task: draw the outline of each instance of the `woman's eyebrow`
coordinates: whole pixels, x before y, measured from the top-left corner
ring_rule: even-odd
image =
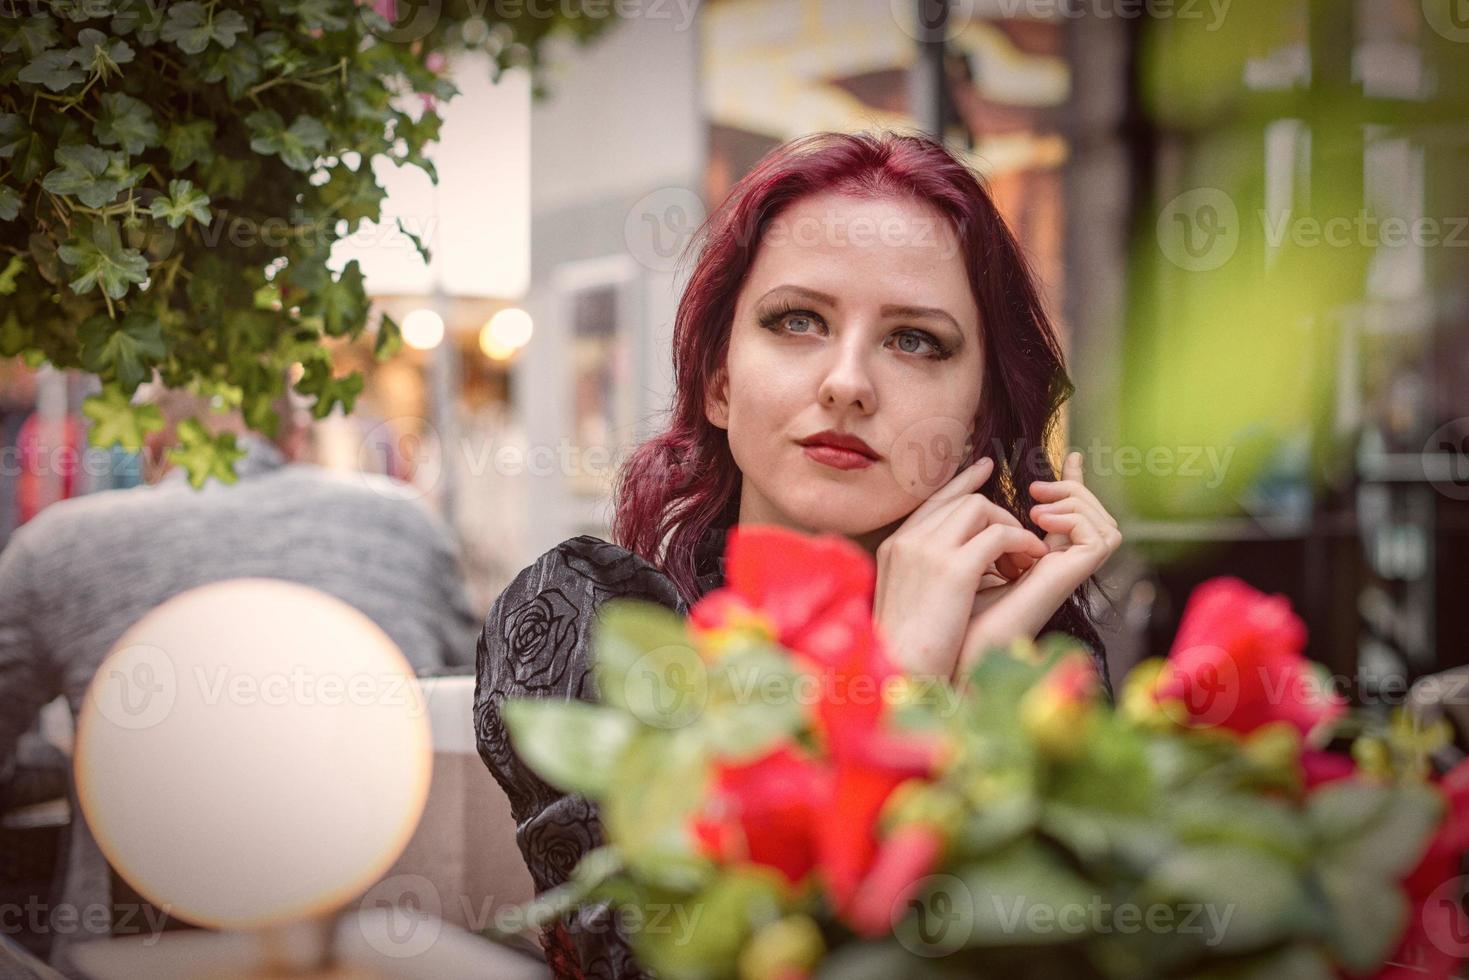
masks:
[[[762,303],[772,295],[781,291],[791,292],[813,301],[834,307],[838,304],[835,296],[810,288],[793,284],[783,284],[772,288],[759,299],[756,303]]]
[[[941,308],[907,305],[897,305],[889,304],[882,307],[880,311],[882,316],[887,317],[920,318],[937,318],[947,321],[962,337],[963,331],[958,322],[951,314]]]

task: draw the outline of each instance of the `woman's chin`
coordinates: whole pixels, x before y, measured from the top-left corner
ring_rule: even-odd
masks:
[[[914,509],[912,502],[904,500],[893,502],[886,506],[874,506],[868,493],[850,501],[837,499],[840,495],[828,493],[818,500],[805,503],[788,511],[797,527],[811,534],[832,534],[858,539],[900,520]]]

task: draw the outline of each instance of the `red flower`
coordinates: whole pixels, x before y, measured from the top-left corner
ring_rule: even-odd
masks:
[[[1405,980],[1409,978],[1444,980],[1454,976],[1469,952],[1469,920],[1461,901],[1465,883],[1459,879],[1462,856],[1469,847],[1469,760],[1459,763],[1437,783],[1446,800],[1446,812],[1415,868],[1403,882],[1412,908],[1406,930],[1386,967],[1375,975],[1373,980]]]
[[[895,911],[900,909],[913,894],[919,881],[931,871],[942,852],[944,843],[942,834],[935,828],[922,824],[912,824],[899,829],[883,843],[869,873],[848,909],[847,921],[858,934],[869,937],[881,936],[891,930]]]
[[[1308,749],[1301,753],[1300,764],[1305,791],[1310,792],[1326,784],[1353,777],[1357,771],[1356,763],[1350,756],[1321,750]]]
[[[813,537],[772,525],[735,525],[726,536],[726,586],[703,597],[691,610],[691,621],[697,629],[727,622],[736,609],[758,610],[772,625],[776,642],[823,664],[834,664],[845,656],[864,631],[871,632],[871,610],[875,573],[871,558],[861,548],[836,535]]]
[[[812,835],[814,810],[828,795],[829,776],[820,766],[783,746],[749,764],[716,764],[715,788],[709,806],[694,822],[694,833],[706,854],[719,861],[748,861],[777,869],[792,884],[799,884],[816,865],[816,845]]]
[[[1200,585],[1190,596],[1179,630],[1156,689],[1159,700],[1174,700],[1181,705],[1181,721],[1194,726],[1221,727],[1244,734],[1272,721],[1287,721],[1304,735],[1323,722],[1333,719],[1346,708],[1341,698],[1321,688],[1312,663],[1301,654],[1306,640],[1306,628],[1283,595],[1267,596],[1237,578],[1215,578]]]
[[[776,868],[794,883],[816,867],[839,913],[845,914],[865,889],[878,850],[877,819],[892,791],[903,781],[932,772],[939,744],[930,737],[900,733],[887,726],[886,684],[898,675],[870,619],[874,570],[870,556],[846,540],[833,536],[814,538],[776,527],[739,525],[729,533],[726,566],[729,585],[704,597],[690,612],[696,630],[717,631],[744,623],[764,623],[775,641],[797,653],[797,660],[819,681],[812,725],[825,753],[818,759],[806,759],[781,746],[752,764],[718,767],[715,798],[694,829],[706,853],[719,860],[745,859]]]

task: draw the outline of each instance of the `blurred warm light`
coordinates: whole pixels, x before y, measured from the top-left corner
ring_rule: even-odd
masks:
[[[508,361],[520,348],[502,344],[490,334],[488,325],[480,332],[479,343],[480,347],[485,356],[495,361]]]
[[[420,350],[429,350],[438,346],[443,341],[445,326],[442,317],[431,309],[418,309],[409,313],[404,319],[401,328],[404,343],[412,348]]]
[[[192,923],[215,928],[260,930],[327,913],[352,900],[381,877],[406,847],[426,803],[432,764],[431,736],[421,690],[407,660],[387,635],[361,612],[318,590],[279,580],[237,579],[190,590],[157,607],[126,632],[96,673],[81,711],[75,753],[77,799],[102,851],[118,873],[151,902]]]
[[[532,332],[532,324],[529,313],[516,307],[510,307],[492,316],[479,333],[479,347],[490,357],[495,357],[490,350],[506,350],[515,351],[529,343]]]

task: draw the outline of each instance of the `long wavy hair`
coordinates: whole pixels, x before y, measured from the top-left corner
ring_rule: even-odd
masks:
[[[1066,372],[1062,351],[1026,258],[978,177],[939,143],[923,136],[886,133],[819,133],[795,139],[771,151],[736,186],[698,230],[685,254],[699,253],[676,313],[673,343],[675,391],[668,428],[634,450],[619,471],[614,496],[613,540],[662,568],[690,604],[699,597],[700,548],[709,533],[736,524],[742,476],[728,446],[727,433],[705,418],[706,394],[723,373],[737,299],[767,225],[793,203],[811,194],[831,191],[872,198],[898,197],[926,203],[950,220],[959,240],[982,323],[984,375],[969,463],[988,450],[995,456],[996,472],[982,492],[1015,515],[1022,525],[1045,536],[1029,517],[1031,481],[1057,479],[1047,448],[1064,402],[1074,390]],[[1104,652],[1089,609],[1090,583],[1084,583],[1047,625],[1088,643],[1104,666]]]

